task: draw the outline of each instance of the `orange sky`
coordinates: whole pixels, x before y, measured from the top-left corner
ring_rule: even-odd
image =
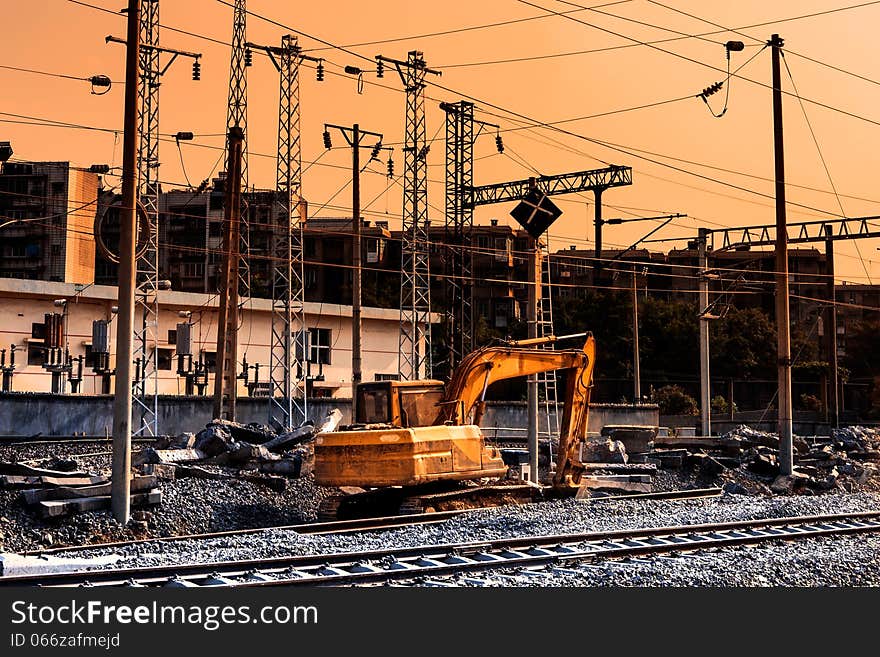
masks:
[[[370,58],[377,54],[404,59],[408,50],[422,49],[429,66],[444,70],[438,84],[479,99],[477,116],[509,128],[518,124],[488,103],[543,121],[557,121],[693,95],[725,75],[717,70],[644,46],[505,64],[444,68],[450,65],[599,49],[631,42],[558,15],[508,25],[350,48]],[[494,133],[483,134],[476,145],[476,185],[532,176],[523,161],[545,175],[603,166],[599,160],[633,166],[634,185],[605,193],[606,217],[629,216],[613,205],[639,214],[688,213],[655,237],[692,236],[698,226],[761,224],[775,221],[772,201],[547,129],[505,132],[505,155],[495,155]],[[739,172],[726,172],[648,155],[652,158],[773,196],[771,90],[736,77],[731,81],[729,111],[716,120],[697,97],[646,109],[568,123],[561,126],[579,135]],[[37,160],[69,160],[77,164],[120,163],[121,139],[110,133],[16,124],[14,114],[114,129],[122,128],[122,84],[103,96],[89,95],[89,83],[0,69],[0,138],[12,142],[16,157]],[[862,8],[744,30],[761,41],[778,31],[790,49],[787,59],[800,95],[880,123],[880,85],[821,66],[798,54],[871,78],[878,53],[876,27],[880,18],[880,2]],[[515,0],[433,3],[392,0],[377,4],[344,0],[316,3],[249,0],[249,11],[336,44],[356,44],[542,15],[544,11]],[[5,27],[0,46],[0,64],[80,76],[104,74],[123,80],[124,46],[104,43],[105,35],[124,36],[125,18],[64,0],[0,1],[0,20]],[[189,60],[177,60],[162,81],[161,132],[191,131],[202,136],[182,147],[186,171],[193,185],[208,176],[223,152],[198,146],[222,146],[225,127],[229,47],[164,29],[161,44],[202,53],[202,82],[191,82]],[[328,58],[326,81],[318,84],[311,69],[302,69],[302,137],[304,165],[322,154],[322,123],[353,124],[384,134],[386,143],[403,141],[405,99],[393,70],[381,81],[394,91],[367,84],[359,96],[353,78],[334,75],[349,63],[366,68],[370,64],[338,49],[310,52]],[[805,102],[805,107],[847,216],[880,215],[873,188],[880,125]],[[266,189],[274,186],[278,91],[277,74],[267,59],[257,56],[249,71],[249,113],[250,183]],[[840,209],[797,100],[785,97],[786,179],[822,192],[789,187],[788,200],[839,215]],[[611,16],[616,15],[694,35],[718,29],[645,0],[632,0],[570,15],[579,20],[641,40],[658,40],[675,34]],[[701,2],[689,0],[662,0],[664,4],[727,27],[739,27],[857,4],[856,0]],[[218,0],[162,1],[161,24],[226,41],[230,39],[232,9]],[[439,137],[429,155],[431,219],[443,223],[443,116],[436,101],[459,101],[460,95],[429,86],[427,105],[428,137]],[[550,232],[551,248],[592,247],[591,197],[556,197],[565,213]],[[757,52],[756,41],[724,33],[658,44],[659,48],[721,68],[726,65],[722,42],[735,37],[750,45],[732,57],[736,68]],[[367,211],[388,212],[392,227],[400,224],[401,188],[379,175],[364,175],[361,201]],[[348,171],[318,165],[303,174],[303,191],[314,213],[347,181]],[[867,281],[854,243],[839,243],[838,275],[851,282]],[[184,176],[175,144],[161,143],[161,180],[183,185]],[[656,224],[644,222],[606,228],[606,246],[630,244]],[[276,44],[287,30],[249,15],[248,40]],[[770,83],[770,51],[764,49],[740,74],[758,82]],[[876,239],[859,243],[871,280],[880,280]],[[350,205],[350,190],[343,191],[319,214],[341,216]],[[508,205],[479,209],[478,222],[494,217],[511,224]],[[340,149],[323,154],[320,163],[349,165],[349,151]],[[820,213],[791,205],[789,222],[820,218]],[[570,11],[576,3],[528,0],[549,10]],[[118,12],[126,0],[87,0],[91,4]],[[299,43],[308,50],[322,45],[303,36]],[[709,99],[716,110],[723,106],[723,92]],[[403,154],[396,150],[396,173],[403,172]],[[783,68],[783,87],[793,89]]]

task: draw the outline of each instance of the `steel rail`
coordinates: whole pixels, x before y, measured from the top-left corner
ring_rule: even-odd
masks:
[[[487,570],[539,567],[562,562],[578,562],[756,544],[765,542],[880,532],[880,511],[789,517],[599,532],[519,537],[480,542],[444,544],[320,555],[303,555],[250,560],[35,575],[0,577],[0,586],[16,585],[68,586],[75,585],[106,586],[284,586],[361,585]]]
[[[457,516],[494,507],[484,507],[472,509],[460,509],[426,513],[286,525],[232,530],[111,542],[58,547],[27,551],[20,553],[29,556],[35,556],[84,551],[89,550],[118,548],[155,543],[165,543],[189,540],[209,540],[228,537],[258,534],[270,531],[293,531],[299,534],[314,535],[343,534],[403,528],[408,526],[436,524]],[[722,488],[705,488],[633,494],[622,494],[591,498],[583,502],[596,502],[632,500],[695,499],[720,496]]]

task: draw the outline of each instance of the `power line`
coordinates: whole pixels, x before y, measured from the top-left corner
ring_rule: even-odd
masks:
[[[592,49],[573,51],[543,55],[453,64],[435,67],[439,69],[458,68],[516,63],[605,52],[636,47],[674,42],[693,38],[710,36],[730,32],[737,33],[737,30],[743,30],[795,21],[864,7],[877,4],[880,0],[823,11],[756,23],[736,28],[725,28],[693,35],[681,36],[648,41],[644,43],[631,43]]]
[[[512,19],[490,23],[427,33],[355,43],[341,46],[345,48],[351,48],[391,43],[443,36],[504,26],[554,17],[554,13],[546,13],[541,15],[516,19]],[[618,0],[597,5],[593,8],[607,7],[630,2],[632,0]],[[306,49],[306,52],[312,52],[333,49],[329,46]],[[577,13],[585,10],[581,7],[564,13]]]
[[[724,69],[676,52],[662,48],[652,43],[635,38],[582,20],[573,16],[556,12],[561,17],[583,25],[653,49],[683,60],[720,72],[727,73]],[[802,98],[805,101],[825,108],[875,125],[880,126],[880,121],[847,111],[810,98]],[[772,89],[771,85],[739,75],[735,76],[763,88]],[[522,4],[547,11],[551,10],[527,0],[516,0]],[[656,26],[659,29],[665,29]]]
[[[761,42],[761,40],[753,36],[740,31],[747,28],[727,28],[722,25],[701,17],[662,3],[655,0],[647,0],[653,4],[663,8],[686,16],[713,26],[718,27],[752,40]],[[787,48],[786,52],[809,61],[867,82],[880,86],[880,81],[875,80],[842,68],[827,63],[797,52]],[[836,10],[832,10],[825,12],[819,12],[818,15],[876,4],[874,1]]]

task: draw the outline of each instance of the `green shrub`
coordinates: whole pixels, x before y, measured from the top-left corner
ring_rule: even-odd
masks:
[[[655,390],[653,397],[653,401],[659,405],[660,414],[665,415],[697,415],[699,411],[697,403],[695,399],[687,394],[682,388],[676,385],[668,385]]]

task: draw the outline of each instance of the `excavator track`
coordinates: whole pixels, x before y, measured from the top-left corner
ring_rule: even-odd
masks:
[[[420,492],[411,488],[380,489],[349,495],[338,495],[326,498],[319,505],[318,520],[322,522],[330,521],[362,519],[381,516],[389,516],[475,509],[514,504],[524,504],[544,499],[544,493],[540,488],[526,485],[488,485],[484,486],[460,486],[445,490],[437,486],[426,487]]]

